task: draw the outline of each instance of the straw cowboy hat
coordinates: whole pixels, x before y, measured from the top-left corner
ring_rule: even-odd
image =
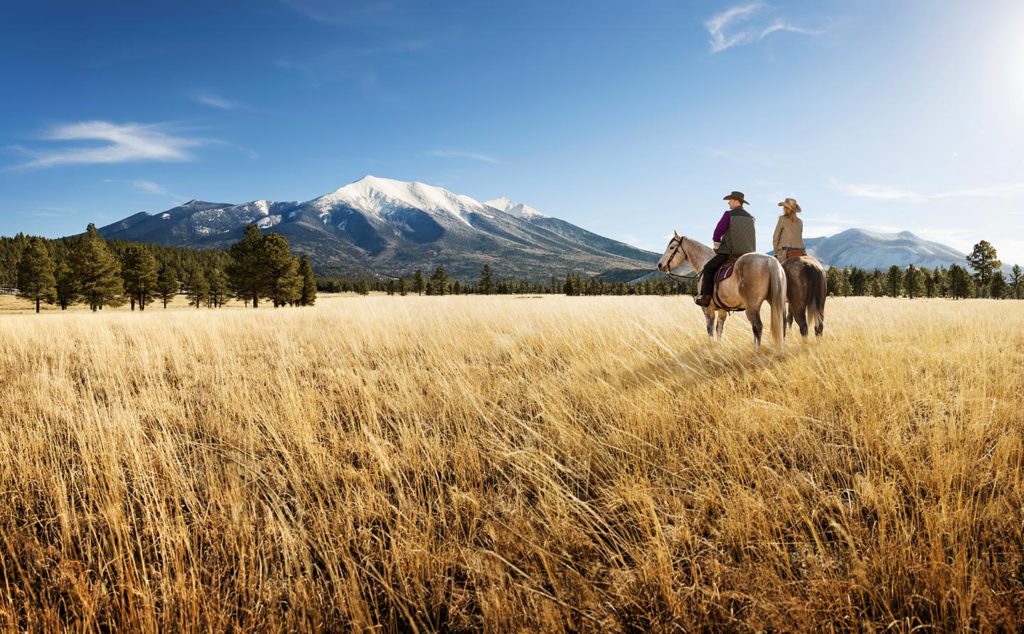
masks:
[[[788,210],[792,209],[795,213],[799,213],[802,211],[801,208],[795,199],[791,198],[787,198],[783,201],[777,204],[785,209],[783,210]]]
[[[723,200],[729,200],[731,199],[736,200],[744,204],[750,204],[744,198],[744,193],[737,191],[732,191],[730,194],[723,197]]]

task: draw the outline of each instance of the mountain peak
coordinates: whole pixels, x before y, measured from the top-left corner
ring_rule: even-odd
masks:
[[[420,209],[429,213],[440,214],[456,219],[470,226],[469,214],[476,213],[487,214],[487,207],[470,197],[458,195],[442,188],[418,182],[409,182],[368,175],[314,201],[313,204],[324,214],[329,213],[333,206],[342,204],[375,217],[390,215],[401,209]]]
[[[540,218],[546,218],[547,216],[536,209],[523,203],[517,203],[505,197],[500,197],[485,202],[484,204],[506,213],[523,219]]]

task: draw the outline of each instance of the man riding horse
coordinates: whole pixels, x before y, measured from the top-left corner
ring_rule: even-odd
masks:
[[[712,300],[716,274],[719,268],[729,260],[756,251],[755,218],[742,207],[747,203],[742,192],[734,191],[722,199],[728,201],[729,209],[725,212],[714,230],[713,238],[716,255],[709,260],[703,269],[700,294],[695,298],[695,302],[702,307],[708,307]]]

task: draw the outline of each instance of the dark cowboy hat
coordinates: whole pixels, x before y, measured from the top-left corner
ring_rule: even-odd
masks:
[[[738,191],[732,191],[731,193],[723,198],[723,200],[735,200],[739,201],[743,204],[750,204],[745,199],[743,193]]]

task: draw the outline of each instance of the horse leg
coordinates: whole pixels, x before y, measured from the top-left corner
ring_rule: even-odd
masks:
[[[718,318],[716,326],[716,331],[717,339],[721,341],[723,333],[725,320],[729,314],[725,311],[718,311]]]
[[[755,348],[758,349],[760,348],[763,326],[760,314],[760,306],[753,308],[747,308],[745,312],[747,317],[751,324],[755,342]]]
[[[814,330],[816,337],[820,338],[823,334],[824,324],[823,317],[818,318],[816,321]]]
[[[787,307],[783,323],[784,331],[784,337],[788,334],[788,330],[792,328],[793,319],[793,315],[790,307],[787,303]]]
[[[705,308],[704,311],[706,319],[706,324],[707,332],[709,339],[712,339],[714,335],[714,327],[715,315],[713,309],[709,308]]]
[[[808,332],[808,328],[806,310],[804,307],[800,307],[800,309],[796,312],[795,317],[797,323],[799,328],[800,333],[802,337],[806,338]]]

